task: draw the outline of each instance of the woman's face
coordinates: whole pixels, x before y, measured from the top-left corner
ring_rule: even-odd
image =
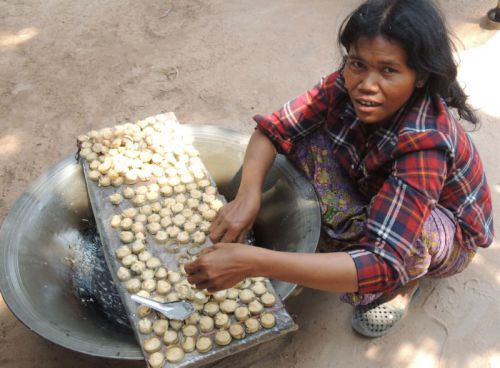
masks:
[[[363,123],[377,123],[391,116],[401,108],[409,99],[417,85],[421,86],[422,82],[417,82],[416,71],[408,67],[406,53],[398,42],[389,40],[381,36],[373,38],[361,38],[350,48],[343,73],[347,90],[358,117]]]

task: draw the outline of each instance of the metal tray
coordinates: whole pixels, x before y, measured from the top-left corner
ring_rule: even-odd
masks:
[[[145,335],[140,333],[136,327],[140,317],[136,315],[137,304],[131,300],[130,295],[116,276],[116,272],[121,265],[115,256],[115,250],[123,244],[119,239],[119,232],[109,226],[112,215],[120,213],[125,208],[131,205],[127,200],[116,206],[110,203],[109,196],[114,193],[121,192],[122,187],[116,188],[111,186],[107,187],[101,187],[95,182],[89,179],[88,174],[90,170],[87,162],[82,160],[84,174],[90,201],[97,227],[103,246],[103,252],[115,285],[121,298],[137,340],[146,359],[150,355],[143,350],[144,341],[155,334]],[[166,366],[179,367],[195,367],[205,365],[283,335],[297,329],[297,326],[285,309],[278,295],[274,290],[271,283],[267,280],[267,288],[276,296],[277,304],[271,308],[265,308],[265,311],[272,311],[276,318],[276,325],[270,329],[260,329],[257,333],[249,334],[241,340],[233,340],[228,346],[220,347],[215,344],[212,350],[207,353],[199,353],[195,350],[191,353],[186,353],[185,357],[180,363],[166,363]],[[159,258],[169,269],[175,270],[177,266],[177,255],[165,251],[163,247],[155,242],[154,237],[147,235],[147,243],[148,249],[154,256]],[[201,247],[211,246],[211,241],[207,240]],[[215,334],[216,330],[209,333],[199,335],[210,335]],[[235,321],[234,316],[230,316],[231,322]],[[162,351],[166,347],[162,345]],[[208,176],[214,185],[213,180]],[[142,183],[134,186],[146,184]]]

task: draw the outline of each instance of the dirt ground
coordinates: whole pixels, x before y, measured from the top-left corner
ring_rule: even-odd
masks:
[[[212,124],[246,132],[253,130],[252,116],[256,113],[270,112],[317,82],[321,76],[334,70],[340,60],[335,38],[339,23],[359,1],[303,0],[250,1],[198,0],[174,1],[93,0],[81,1],[41,0],[37,1],[0,1],[0,222],[26,187],[46,169],[73,151],[76,136],[89,130],[172,110],[183,123]],[[288,309],[296,315],[301,328],[270,353],[257,349],[233,361],[234,366],[279,367],[400,367],[500,367],[500,248],[497,240],[491,248],[480,251],[469,268],[458,276],[436,282],[427,282],[422,296],[398,329],[384,338],[371,340],[358,337],[350,327],[351,307],[340,303],[337,295],[308,290],[287,302]],[[496,151],[500,135],[500,105],[498,99],[500,47],[500,33],[483,29],[478,25],[488,9],[497,4],[495,0],[441,0],[441,4],[453,29],[462,41],[460,76],[482,121],[482,128],[472,135],[482,155],[492,190],[497,220],[500,197],[500,172]],[[0,297],[0,366],[8,368],[41,367],[138,367],[144,364],[93,358],[61,348],[32,333],[14,317]]]

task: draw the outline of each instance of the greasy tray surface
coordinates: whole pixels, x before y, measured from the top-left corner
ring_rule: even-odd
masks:
[[[131,206],[130,201],[124,201],[118,206],[112,205],[109,200],[110,195],[117,192],[121,192],[124,186],[116,188],[111,186],[107,187],[100,187],[88,178],[89,167],[87,162],[82,160],[89,196],[97,226],[103,245],[104,254],[117,289],[121,297],[137,339],[142,347],[146,338],[152,336],[152,334],[145,335],[138,332],[136,327],[140,318],[136,313],[138,305],[130,299],[130,295],[115,275],[120,265],[114,254],[116,249],[122,245],[119,239],[119,231],[110,227],[110,220],[113,215],[120,213],[123,209]],[[273,312],[276,317],[276,326],[270,329],[262,329],[255,333],[249,334],[242,340],[234,340],[230,345],[222,347],[214,346],[213,350],[207,353],[201,354],[196,351],[186,354],[184,359],[178,363],[170,363],[171,366],[182,367],[204,365],[274,338],[296,329],[297,327],[278,298],[275,307],[265,309]],[[151,235],[147,235],[147,243],[149,251],[170,269],[177,270],[177,254],[167,253],[162,246],[157,244]],[[271,284],[267,282],[268,289],[276,295]],[[205,335],[213,335],[217,330],[214,331]],[[143,352],[146,358],[149,353]],[[233,322],[235,317],[230,317]],[[205,245],[209,244],[208,240]]]

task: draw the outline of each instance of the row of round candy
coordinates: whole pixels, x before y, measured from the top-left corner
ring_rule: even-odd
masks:
[[[197,200],[190,202],[191,198],[183,198],[178,202],[178,198],[170,197],[152,204],[148,204],[137,208],[131,207],[126,209],[119,215],[114,215],[111,219],[111,226],[120,231],[120,239],[122,243],[127,244],[135,242],[141,243],[145,241],[146,232],[153,236],[158,244],[167,244],[170,250],[175,249],[171,244],[178,245],[194,244],[198,245],[204,243],[212,221],[216,218],[217,211],[212,208],[205,202],[201,203]],[[204,198],[210,198],[211,195]]]
[[[161,367],[165,360],[172,363],[182,361],[186,353],[192,352],[196,349],[199,353],[205,353],[213,349],[213,341],[218,346],[226,346],[234,340],[239,340],[252,333],[259,331],[262,327],[271,328],[275,326],[277,320],[272,312],[264,312],[262,306],[257,299],[251,299],[249,295],[257,296],[249,289],[242,289],[232,288],[227,290],[223,290],[205,298],[206,302],[201,310],[193,314],[183,322],[163,319],[158,319],[153,322],[146,318],[142,318],[138,324],[139,331],[144,334],[155,333],[152,337],[147,338],[144,342],[144,350],[151,354],[148,360],[152,367]],[[275,298],[273,294],[268,292],[262,279],[258,278],[253,284],[248,280],[238,286],[242,287],[251,285],[255,291],[262,292],[264,285],[265,292],[261,296],[261,301],[269,306],[274,306]],[[224,298],[229,297],[239,298],[240,302],[245,301],[249,306],[239,305],[236,300]],[[235,322],[231,322],[230,315],[234,312]],[[260,307],[255,308],[259,303]]]
[[[167,180],[171,183],[188,184],[205,177],[203,166],[199,157],[199,153],[192,145],[192,139],[183,135],[178,123],[164,121],[160,118],[149,118],[134,124],[129,123],[110,128],[106,128],[99,131],[92,131],[85,135],[78,137],[80,148],[80,156],[88,161],[90,169],[89,175],[92,180],[98,181],[101,186],[132,184],[142,181],[149,181],[153,176]]]
[[[129,292],[160,301],[190,300],[197,311],[184,322],[160,318],[147,307],[140,305],[136,314],[141,318],[138,323],[138,330],[143,334],[154,332],[154,336],[144,340],[144,350],[152,355],[148,358],[153,362],[164,359],[171,362],[183,360],[184,354],[193,351],[195,347],[200,352],[206,352],[212,349],[212,340],[211,333],[215,333],[214,340],[216,344],[222,346],[230,343],[232,339],[241,339],[248,333],[257,332],[261,327],[272,328],[275,324],[275,318],[273,314],[265,311],[264,307],[273,307],[276,301],[275,296],[268,291],[263,278],[246,279],[235,287],[212,294],[197,290],[187,282],[183,266],[186,260],[179,264],[179,272],[169,270],[147,251],[143,250],[136,255],[138,260],[127,269],[123,266],[119,270],[119,278],[124,281]],[[120,248],[117,252],[117,257],[122,260],[133,254],[126,248]],[[235,322],[231,323],[230,315],[234,315]],[[165,344],[165,353],[160,351]],[[190,261],[196,257],[191,257]]]
[[[213,349],[213,344],[211,336],[201,335],[196,336],[196,327],[192,325],[185,325],[182,330],[182,334],[177,333],[175,330],[166,330],[163,336],[163,342],[166,346],[163,353],[162,348],[162,341],[157,337],[151,337],[145,340],[144,345],[145,351],[151,354],[148,361],[151,367],[162,367],[166,360],[171,363],[179,362],[183,360],[186,353],[192,353],[195,349],[200,353],[206,353]],[[276,322],[273,313],[264,313],[258,318],[250,318],[245,321],[243,325],[239,323],[230,324],[227,329],[220,329],[214,334],[213,341],[219,346],[225,346],[230,344],[233,340],[239,340],[245,337],[247,333],[254,333],[260,330],[261,327],[268,328],[273,328]],[[158,320],[155,322],[160,322],[164,320]]]

